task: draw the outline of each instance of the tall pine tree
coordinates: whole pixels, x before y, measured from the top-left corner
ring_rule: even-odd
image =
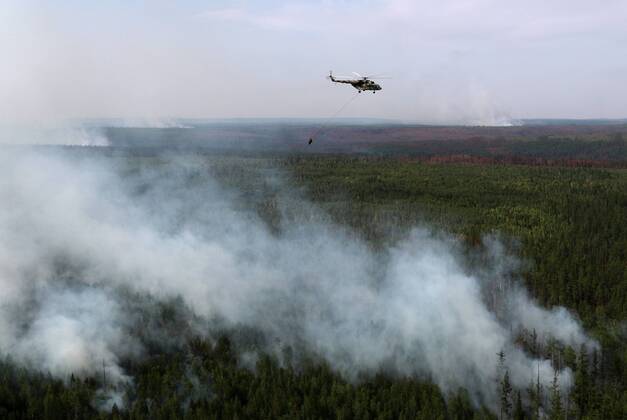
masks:
[[[501,402],[501,419],[511,419],[512,404],[511,397],[512,391],[512,387],[510,382],[508,369],[506,370],[501,383],[501,394],[500,398]]]
[[[551,386],[550,403],[551,407],[550,416],[550,420],[562,420],[564,417],[564,411],[562,406],[561,395],[559,384],[558,374],[555,370],[553,381]]]
[[[578,356],[574,382],[573,397],[577,410],[578,418],[581,418],[585,416],[588,410],[588,404],[591,390],[590,387],[589,366],[586,345],[582,345]]]

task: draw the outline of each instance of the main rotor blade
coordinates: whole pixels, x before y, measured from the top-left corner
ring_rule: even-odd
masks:
[[[364,76],[365,78],[372,79],[388,79],[393,78],[389,76],[384,74],[374,74],[372,75]]]

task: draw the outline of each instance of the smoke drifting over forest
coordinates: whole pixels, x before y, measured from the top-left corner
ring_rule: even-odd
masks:
[[[176,345],[187,333],[210,336],[220,328],[250,327],[264,334],[264,349],[281,357],[287,346],[319,356],[348,377],[357,380],[359,374],[384,370],[397,374],[429,376],[446,392],[465,386],[476,401],[496,405],[497,352],[503,349],[515,387],[525,387],[539,368],[542,383],[548,385],[554,374],[549,360],[535,360],[513,343],[519,328],[535,329],[541,341],[553,337],[568,345],[595,344],[587,338],[577,320],[565,309],[544,310],[509,280],[518,264],[493,237],[485,241],[489,256],[479,268],[465,263],[456,240],[419,227],[393,246],[375,251],[351,232],[336,225],[273,172],[258,174],[276,188],[280,229],[273,229],[242,201],[243,192],[225,188],[212,178],[207,164],[201,157],[167,158],[148,164],[116,159],[69,157],[57,152],[2,151],[0,156],[0,353],[26,365],[61,376],[99,373],[104,360],[110,380],[119,384],[132,382],[123,369],[123,360],[141,359],[149,345]],[[151,304],[178,299],[186,318],[178,335],[160,330],[150,319]],[[566,387],[572,380],[571,371],[563,370],[559,379]]]

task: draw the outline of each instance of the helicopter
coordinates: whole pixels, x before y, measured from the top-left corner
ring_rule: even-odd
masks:
[[[352,73],[358,78],[354,79],[346,78],[336,79],[333,75],[331,70],[328,77],[332,82],[338,83],[342,83],[351,84],[360,93],[367,90],[372,91],[373,95],[377,90],[382,90],[381,86],[373,81],[371,77],[367,76],[363,76],[358,73],[354,72]]]
[[[363,76],[355,72],[352,73],[357,77],[355,79],[347,77],[342,77],[338,79],[334,77],[331,70],[328,77],[332,82],[350,84],[360,93],[367,90],[370,91],[374,94],[377,90],[382,90],[381,86],[373,81],[374,77],[368,76]],[[334,118],[356,98],[358,94],[355,94],[329,118]],[[308,145],[311,145],[317,135],[322,132],[323,128],[318,128],[313,135],[310,136],[308,140]],[[375,77],[378,78],[388,78],[386,77]]]

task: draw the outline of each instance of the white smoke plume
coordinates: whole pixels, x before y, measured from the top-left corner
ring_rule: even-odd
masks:
[[[146,296],[157,301],[180,298],[202,322],[188,321],[188,327],[201,334],[210,334],[205,328],[215,319],[228,326],[248,326],[265,333],[270,351],[278,351],[287,345],[319,355],[350,379],[362,373],[385,369],[399,374],[431,377],[445,392],[466,386],[477,403],[496,404],[497,351],[504,350],[513,385],[523,389],[539,368],[542,382],[548,386],[554,374],[549,361],[535,359],[515,345],[515,330],[525,326],[570,345],[591,344],[577,320],[565,309],[544,310],[516,287],[506,293],[506,311],[498,315],[488,307],[483,290],[486,284],[505,275],[509,259],[494,240],[486,245],[495,251],[488,268],[472,271],[463,266],[456,241],[418,228],[390,249],[375,252],[349,231],[323,221],[324,217],[290,217],[286,208],[279,234],[271,230],[254,212],[243,208],[239,191],[226,190],[210,177],[207,164],[202,158],[161,159],[145,165],[139,157],[130,164],[122,159],[64,157],[59,154],[0,150],[0,353],[33,367],[61,375],[98,373],[104,360],[112,381],[129,381],[119,361],[141,356],[143,345],[133,331],[159,328],[136,325],[141,320],[133,309],[132,296]],[[560,379],[565,387],[572,381],[571,371],[561,371]],[[293,205],[306,209],[313,205],[292,195]]]
[[[100,127],[81,123],[43,123],[38,126],[30,124],[25,125],[15,124],[8,124],[0,125],[0,145],[52,145],[75,146],[108,146],[109,142],[106,136]]]

